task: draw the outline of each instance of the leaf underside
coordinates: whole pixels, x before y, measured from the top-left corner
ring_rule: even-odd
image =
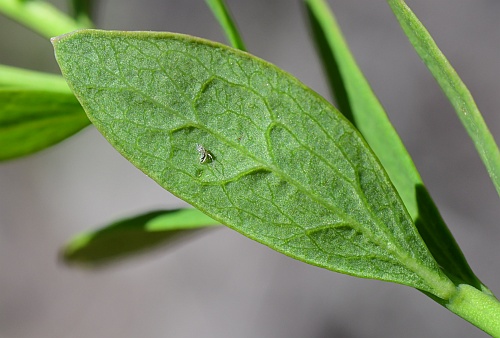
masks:
[[[117,150],[160,185],[222,223],[282,253],[311,264],[355,276],[391,281],[415,287],[445,299],[449,295],[448,282],[423,243],[401,201],[383,169],[360,135],[345,118],[328,103],[293,77],[270,64],[243,52],[215,43],[179,34],[142,32],[114,32],[83,30],[53,39],[57,59],[66,79],[94,124]],[[209,161],[200,161],[199,144],[212,156]]]

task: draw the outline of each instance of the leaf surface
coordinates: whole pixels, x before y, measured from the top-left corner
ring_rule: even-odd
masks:
[[[59,142],[74,134],[89,125],[89,121],[78,101],[73,94],[39,90],[7,88],[0,87],[0,161],[11,159],[30,154],[46,148]]]
[[[179,240],[204,228],[215,226],[221,224],[195,209],[179,209],[177,210],[157,210],[115,222],[98,230],[82,233],[71,240],[63,250],[63,258],[67,263],[91,266],[100,266],[124,259],[154,248],[178,243]]]
[[[391,281],[415,287],[445,300],[453,293],[454,285],[441,271],[422,241],[394,188],[380,164],[356,129],[331,105],[291,76],[272,65],[248,54],[213,42],[178,34],[143,32],[115,32],[83,30],[53,39],[57,60],[65,77],[95,126],[124,156],[162,186],[218,221],[280,252],[313,265],[356,276]],[[210,161],[201,161],[200,147],[210,154]]]

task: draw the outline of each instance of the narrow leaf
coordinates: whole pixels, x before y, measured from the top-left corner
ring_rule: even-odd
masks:
[[[165,210],[155,211],[119,221],[98,230],[81,234],[72,239],[63,250],[63,257],[66,262],[72,264],[82,264],[88,266],[100,266],[118,261],[155,248],[180,242],[179,240],[204,228],[215,226],[221,224],[195,209],[179,209],[177,210]]]
[[[242,38],[239,32],[235,23],[232,18],[229,10],[224,0],[205,0],[219,23],[231,45],[235,48],[245,51],[246,49]]]
[[[333,93],[340,110],[358,129],[380,160],[397,190],[426,244],[439,265],[450,275],[479,288],[480,282],[472,271],[459,247],[445,223],[426,189],[418,172],[411,158],[394,128],[388,118],[386,113],[357,64],[342,34],[333,14],[323,0],[306,0],[305,3],[313,34]]]
[[[145,32],[114,32],[83,30],[53,39],[57,59],[65,77],[95,126],[126,158],[165,188],[193,205],[214,219],[278,251],[305,262],[332,270],[361,277],[379,279],[409,285],[448,300],[456,288],[439,268],[425,246],[385,172],[357,130],[332,106],[293,77],[261,59],[217,43],[178,34]]]
[[[74,134],[89,125],[89,121],[79,103],[72,93],[67,94],[45,91],[18,89],[5,89],[0,88],[0,161],[11,159],[30,154],[46,148],[59,142]]]
[[[438,47],[427,30],[403,0],[387,0],[390,6],[406,35],[420,57],[430,71],[453,106],[457,114],[472,140],[495,186],[498,193],[500,194],[500,152],[492,136],[479,111],[471,94],[447,59]]]
[[[41,90],[73,95],[65,80],[62,76],[48,73],[35,71],[14,67],[4,65],[0,65],[0,88],[21,88],[35,90]]]

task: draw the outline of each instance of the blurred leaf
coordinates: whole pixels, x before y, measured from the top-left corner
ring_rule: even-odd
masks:
[[[408,6],[401,0],[387,0],[401,26],[417,53],[428,68],[455,109],[457,114],[472,140],[495,186],[498,193],[500,194],[500,153],[493,137],[484,121],[478,108],[477,107],[471,94],[447,59],[438,47],[429,33]]]
[[[0,161],[24,156],[46,148],[63,140],[79,131],[90,123],[78,101],[72,94],[65,94],[46,91],[6,88],[0,88]]]
[[[129,160],[162,186],[222,223],[278,251],[308,263],[347,274],[401,283],[429,292],[447,300],[455,290],[453,283],[444,275],[428,251],[399,197],[377,159],[356,129],[331,105],[287,73],[264,61],[248,54],[210,41],[178,34],[143,32],[115,32],[83,30],[53,39],[57,60],[65,77],[95,126]],[[208,153],[211,160],[203,161]]]
[[[458,245],[443,220],[424,185],[420,176],[411,158],[394,128],[390,122],[383,108],[357,64],[344,39],[333,14],[323,0],[306,0],[305,2],[313,33],[335,98],[340,110],[357,127],[380,160],[396,188],[427,246],[438,263],[443,268],[447,274],[477,287],[481,285],[479,281],[470,268]]]
[[[99,230],[83,233],[72,239],[63,250],[63,256],[66,262],[73,264],[81,264],[89,266],[97,266],[114,262],[160,246],[170,245],[204,228],[215,226],[221,224],[195,209],[179,209],[177,210],[163,210],[151,212],[116,222]]]
[[[224,0],[205,0],[219,23],[231,45],[235,48],[245,51],[246,49],[242,38],[239,32],[235,23],[232,18],[229,10]]]
[[[80,27],[90,28],[94,27],[92,17],[93,17],[92,13],[95,6],[94,0],[68,0],[72,10],[72,15],[74,19],[78,22]]]
[[[11,88],[21,89],[19,88],[44,91],[57,92],[57,93],[73,95],[65,80],[62,76],[48,73],[35,71],[14,67],[4,65],[0,65],[0,89]]]

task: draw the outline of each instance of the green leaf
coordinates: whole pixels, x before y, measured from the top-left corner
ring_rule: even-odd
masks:
[[[119,221],[98,230],[81,234],[72,239],[63,250],[63,257],[66,262],[72,264],[82,264],[88,266],[100,266],[118,261],[148,250],[178,242],[179,240],[204,228],[215,226],[221,224],[195,209],[179,209],[177,210],[165,210],[155,211]]]
[[[306,0],[305,4],[319,52],[335,98],[341,112],[356,126],[382,163],[403,201],[405,206],[416,225],[427,246],[438,263],[449,276],[480,288],[481,284],[472,271],[459,247],[445,223],[426,189],[418,172],[411,158],[394,128],[388,118],[383,107],[373,92],[368,82],[359,68],[343,37],[335,18],[323,0]]]
[[[235,48],[245,51],[246,49],[242,38],[239,32],[235,23],[232,18],[229,10],[224,0],[205,0],[219,23],[231,45]]]
[[[48,73],[35,71],[14,67],[4,65],[0,65],[0,88],[18,88],[47,91],[73,95],[73,94],[62,76]]]
[[[453,106],[457,114],[472,140],[495,186],[498,193],[500,194],[500,152],[495,141],[482,117],[480,112],[471,94],[447,59],[438,47],[427,30],[403,0],[387,0],[401,26],[417,53],[428,68]]]
[[[178,34],[143,32],[115,32],[83,30],[53,39],[57,60],[65,77],[95,126],[125,157],[163,187],[190,203],[211,217],[253,239],[289,256],[314,265],[355,276],[385,280],[411,286],[431,293],[442,299],[448,299],[455,290],[453,283],[443,274],[425,246],[384,170],[357,130],[331,105],[287,73],[264,61],[248,54],[210,41]],[[211,160],[200,161],[200,154],[211,154]]]
[[[48,91],[10,88],[0,88],[0,161],[24,156],[46,148],[59,142],[76,133],[90,123],[79,103],[71,92],[66,94]]]

